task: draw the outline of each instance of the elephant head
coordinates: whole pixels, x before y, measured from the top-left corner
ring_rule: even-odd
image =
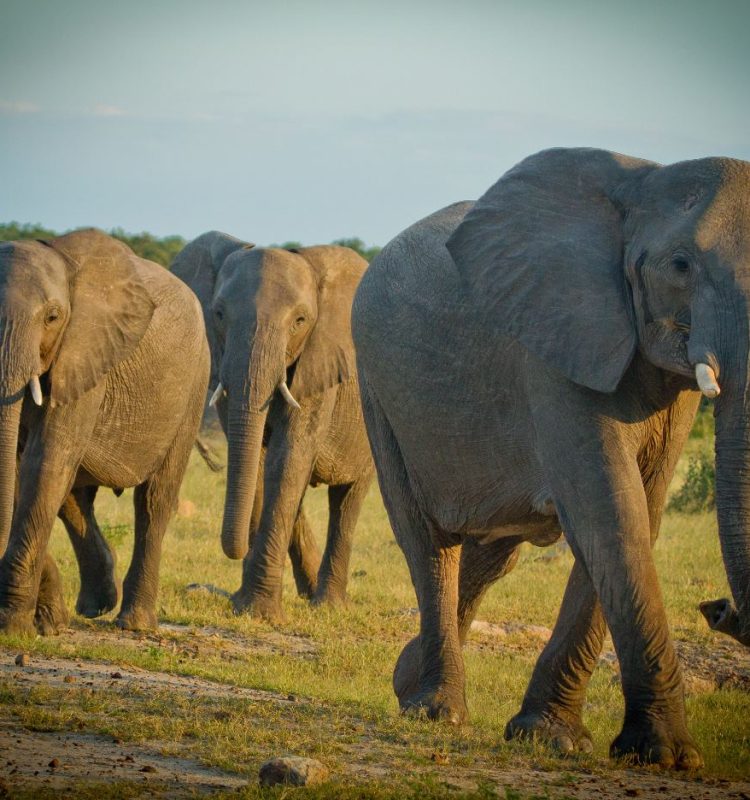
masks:
[[[226,404],[226,431],[228,443],[227,487],[221,544],[228,558],[244,558],[248,548],[248,532],[256,486],[264,429],[269,407],[277,391],[293,406],[355,375],[355,360],[350,328],[351,299],[367,263],[350,249],[331,245],[296,249],[258,248],[214,231],[190,243],[172,269],[196,291],[203,306],[212,353],[213,400]]]
[[[12,522],[18,438],[22,400],[29,396],[36,405],[65,405],[90,390],[114,367],[132,353],[149,325],[155,307],[136,269],[133,252],[125,245],[97,230],[82,230],[48,241],[21,241],[0,243],[0,554],[4,551]]]
[[[470,295],[492,328],[521,342],[528,351],[575,382],[596,392],[614,392],[636,351],[662,370],[688,379],[710,397],[715,397],[718,520],[723,557],[735,604],[717,600],[702,609],[710,624],[750,646],[750,227],[750,163],[724,158],[709,158],[663,166],[593,149],[554,149],[529,157],[507,173],[481,198],[449,239],[447,246]]]

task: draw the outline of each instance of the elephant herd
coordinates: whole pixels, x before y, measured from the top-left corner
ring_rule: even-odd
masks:
[[[721,548],[733,599],[706,602],[701,609],[710,625],[750,647],[750,163],[713,157],[664,166],[595,149],[551,149],[529,157],[501,177],[477,202],[456,203],[418,222],[395,237],[369,265],[348,247],[261,248],[218,232],[205,233],[185,247],[168,270],[137,257],[125,245],[93,229],[44,240],[0,244],[0,554],[0,631],[56,633],[67,621],[58,570],[46,548],[55,516],[61,517],[73,545],[82,578],[76,612],[94,618],[118,605],[113,556],[93,514],[97,489],[134,487],[135,544],[116,623],[126,630],[155,627],[161,543],[209,394],[228,441],[227,487],[220,541],[226,556],[243,560],[242,585],[232,597],[235,610],[282,622],[281,579],[288,552],[299,592],[317,604],[344,601],[356,519],[375,471],[393,531],[406,559],[419,603],[420,631],[397,660],[392,682],[403,711],[460,724],[467,719],[462,644],[489,585],[514,567],[521,543],[550,544],[564,534],[576,559],[552,636],[538,661],[519,712],[506,726],[505,736],[542,738],[564,753],[593,747],[582,719],[586,688],[609,627],[620,663],[626,715],[611,755],[678,768],[698,768],[703,761],[687,728],[680,668],[669,632],[652,554],[671,477],[703,394],[716,400],[716,495]],[[306,487],[327,484],[330,516],[324,554],[318,552],[301,504]]]

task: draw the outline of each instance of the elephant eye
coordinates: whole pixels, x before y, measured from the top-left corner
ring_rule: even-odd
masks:
[[[635,266],[636,270],[640,270],[645,262],[647,255],[647,251],[644,250],[639,256],[635,262]]]
[[[215,318],[219,321],[223,321],[224,315],[222,308],[218,308],[214,310],[214,314]]]
[[[50,325],[57,321],[60,316],[60,310],[56,308],[53,308],[48,310],[45,316],[45,324]]]
[[[676,271],[681,274],[685,274],[689,272],[690,268],[689,262],[683,258],[676,258],[672,261],[672,265],[675,270]]]

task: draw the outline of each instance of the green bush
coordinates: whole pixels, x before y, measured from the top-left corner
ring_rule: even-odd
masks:
[[[689,459],[686,478],[682,487],[672,498],[669,504],[670,510],[686,513],[698,513],[711,510],[715,507],[715,469],[712,457],[706,453],[702,453]]]

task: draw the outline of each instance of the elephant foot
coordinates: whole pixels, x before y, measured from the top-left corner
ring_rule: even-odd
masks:
[[[468,712],[462,690],[451,687],[442,686],[436,689],[424,689],[400,701],[401,711],[405,715],[428,719],[434,721],[443,722],[456,726],[460,726],[468,721]]]
[[[618,759],[622,759],[639,765],[652,764],[667,768],[682,770],[700,769],[703,765],[703,759],[695,743],[683,722],[672,723],[667,716],[656,719],[650,716],[633,722],[626,722],[622,730],[610,747],[610,757]]]
[[[11,609],[0,609],[0,633],[10,634],[24,636],[35,636],[37,632],[35,625],[35,611],[21,612]]]
[[[407,698],[418,693],[421,670],[421,654],[419,637],[415,637],[407,643],[398,657],[393,674],[392,683],[394,691],[402,708]]]
[[[86,586],[82,585],[76,603],[76,613],[87,618],[95,618],[105,614],[117,607],[120,595],[117,585],[113,580],[108,580],[100,585],[92,586]]]
[[[240,589],[230,597],[236,615],[245,614],[262,619],[273,624],[280,624],[285,622],[285,617],[279,597],[266,595],[245,593]]]
[[[313,606],[318,606],[327,605],[333,607],[344,607],[347,603],[347,597],[346,590],[326,585],[318,586],[318,588],[311,600]]]
[[[590,733],[577,715],[565,716],[547,712],[527,712],[521,711],[507,723],[504,734],[506,740],[517,739],[525,739],[544,742],[561,754],[569,754],[577,752],[588,753],[593,752],[593,743]]]
[[[157,629],[159,625],[157,616],[154,610],[135,607],[127,608],[123,607],[114,623],[119,629],[132,631],[151,630]]]
[[[34,624],[38,633],[43,636],[50,636],[57,635],[67,628],[69,623],[69,615],[67,609],[63,603],[61,598],[56,598],[52,601],[46,600],[43,602],[40,597],[35,611],[34,620]]]

